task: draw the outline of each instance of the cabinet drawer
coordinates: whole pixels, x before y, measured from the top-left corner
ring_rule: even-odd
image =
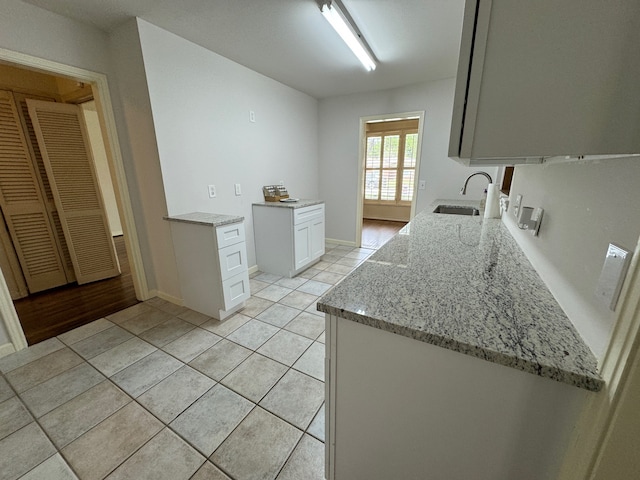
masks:
[[[243,222],[225,225],[216,228],[217,244],[219,249],[245,241],[245,231]]]
[[[223,282],[223,293],[225,310],[229,310],[240,303],[246,300],[250,297],[250,288],[248,272],[246,271],[228,279]]]
[[[244,241],[221,249],[218,252],[220,263],[220,272],[222,280],[225,280],[231,277],[247,270],[246,245]]]
[[[304,222],[317,218],[324,216],[324,204],[320,204],[311,206],[298,209],[294,209],[293,214],[294,226]]]

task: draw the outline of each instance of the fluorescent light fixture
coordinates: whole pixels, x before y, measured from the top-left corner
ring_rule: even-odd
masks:
[[[367,71],[372,71],[376,69],[376,64],[372,56],[367,50],[355,28],[351,24],[346,16],[335,2],[325,3],[321,5],[321,11],[324,17],[331,25],[364,66]]]

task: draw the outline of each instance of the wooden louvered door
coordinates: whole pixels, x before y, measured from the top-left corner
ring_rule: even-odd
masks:
[[[58,249],[63,261],[63,265],[68,283],[75,281],[76,279],[70,253],[67,246],[62,227],[49,182],[46,170],[37,141],[37,139],[29,114],[26,98],[47,101],[52,101],[55,99],[32,95],[28,95],[14,92],[13,94],[25,134],[27,138],[27,144],[31,154],[31,158],[37,174],[37,179],[40,185],[44,200],[46,209],[55,235],[55,239]]]
[[[39,186],[25,136],[21,126],[16,105],[11,92],[0,91],[0,207],[2,208],[7,226],[15,247],[29,291],[33,293],[66,284],[67,280]]]
[[[120,270],[96,175],[83,118],[79,107],[69,104],[63,104],[27,99],[28,110],[34,129],[73,264],[77,282],[82,284],[119,275]]]

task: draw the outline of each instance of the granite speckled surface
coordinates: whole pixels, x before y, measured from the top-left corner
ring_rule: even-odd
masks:
[[[279,207],[295,209],[302,208],[314,205],[326,203],[322,200],[299,199],[297,202],[256,202],[251,205],[274,207]]]
[[[475,202],[440,201],[416,216],[412,222],[327,294],[318,301],[318,310],[360,323],[596,392],[602,388],[603,382],[597,372],[597,361],[501,221],[476,217],[430,213],[436,204],[471,205]]]
[[[170,221],[206,225],[216,227],[241,222],[245,219],[241,216],[228,215],[200,212],[192,212],[192,213],[170,216],[165,216],[164,219]]]

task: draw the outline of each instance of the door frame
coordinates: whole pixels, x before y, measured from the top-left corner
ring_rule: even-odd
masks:
[[[365,186],[364,183],[365,178],[364,174],[365,166],[366,144],[366,124],[371,121],[375,120],[404,119],[411,117],[418,117],[418,143],[415,174],[415,183],[410,212],[410,221],[415,216],[420,172],[423,130],[425,110],[397,113],[383,114],[360,117],[359,136],[358,163],[358,188],[356,212],[356,239],[355,244],[356,248],[360,248],[362,244],[362,236],[364,197]]]
[[[132,207],[130,195],[119,142],[107,78],[105,74],[95,72],[0,48],[0,60],[8,62],[17,66],[53,75],[65,77],[78,81],[91,84],[93,92],[106,150],[110,172],[116,196],[116,200],[121,220],[125,245],[131,268],[132,279],[136,296],[140,300],[146,300],[150,296]],[[0,275],[0,317],[9,336],[10,345],[0,345],[0,356],[28,347],[26,339],[3,275]]]

